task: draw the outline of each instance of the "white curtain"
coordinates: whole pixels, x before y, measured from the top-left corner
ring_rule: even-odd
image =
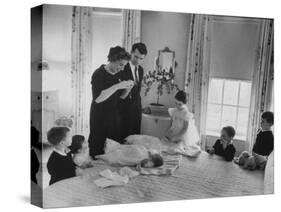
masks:
[[[273,25],[273,20],[261,20],[259,45],[257,51],[255,66],[255,69],[253,74],[252,81],[251,100],[249,118],[247,139],[246,148],[251,151],[254,144],[257,132],[260,126],[260,120],[262,112],[268,110],[271,106],[273,87]]]
[[[130,52],[131,50],[132,45],[137,42],[140,42],[141,30],[141,11],[137,10],[122,10],[122,33],[123,31],[122,38],[122,44],[125,49]]]
[[[90,96],[88,94],[90,91],[90,80],[89,76],[92,68],[91,62],[92,58],[92,32],[91,28],[92,12],[92,8],[88,7],[84,7],[74,6],[72,16],[72,34],[71,57],[72,93],[72,107],[74,119],[73,125],[73,129],[74,133],[78,133],[87,134],[89,126],[89,108],[90,100],[86,98]]]
[[[210,18],[205,15],[200,15],[194,14],[191,19],[187,54],[187,58],[186,85],[185,89],[189,97],[188,102],[189,108],[195,117],[195,122],[200,134],[201,138],[201,145],[204,150],[205,147],[206,138],[205,134],[207,103],[208,94],[209,78],[209,74],[210,42],[208,36],[208,25]]]

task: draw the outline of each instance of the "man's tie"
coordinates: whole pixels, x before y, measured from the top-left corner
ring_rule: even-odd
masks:
[[[138,69],[136,65],[135,68],[135,73],[134,71],[135,77],[135,82],[137,85],[138,81],[138,75],[137,71]]]

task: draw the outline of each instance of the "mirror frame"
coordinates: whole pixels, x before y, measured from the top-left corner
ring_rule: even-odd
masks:
[[[161,55],[161,54],[166,52],[171,53],[173,54],[172,61],[172,70],[168,70],[170,71],[168,72],[175,73],[175,69],[177,65],[176,61],[175,60],[175,51],[170,50],[168,47],[166,47],[162,50],[158,50],[158,54],[156,58],[156,63],[155,61],[156,65],[155,63],[157,70],[159,66],[159,59]]]

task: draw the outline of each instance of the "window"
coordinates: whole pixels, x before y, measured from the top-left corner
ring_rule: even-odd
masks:
[[[92,41],[92,55],[93,61],[92,59],[93,70],[97,69],[101,65],[107,63],[107,56],[110,48],[121,44],[122,38],[122,14],[121,10],[117,9],[94,8],[93,14],[92,25],[93,40]]]
[[[122,37],[122,13],[121,9],[94,8],[93,7],[92,24],[92,69],[88,75],[88,79],[85,85],[87,93],[86,94],[86,103],[87,107],[85,109],[86,111],[90,111],[90,107],[92,99],[91,86],[91,77],[94,71],[102,65],[107,63],[107,56],[110,48],[117,45],[121,45]],[[85,134],[89,134],[89,126],[86,126],[86,130]]]
[[[250,101],[251,89],[251,82],[247,81],[237,80],[222,79],[216,78],[211,78],[209,85],[208,100],[207,111],[207,115],[206,134],[209,135],[219,136],[222,127],[227,126],[232,126],[236,129],[236,134],[235,138],[245,140],[247,135],[248,121]]]

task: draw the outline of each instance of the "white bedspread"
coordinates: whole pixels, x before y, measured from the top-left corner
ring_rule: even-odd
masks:
[[[198,158],[182,158],[182,162],[180,168],[175,171],[174,176],[148,176],[140,175],[129,181],[126,185],[118,187],[112,187],[104,189],[97,187],[93,181],[99,178],[98,173],[103,170],[108,168],[113,171],[119,168],[109,166],[101,163],[92,168],[86,170],[84,175],[80,177],[76,177],[58,182],[43,190],[43,207],[47,208],[60,207],[80,206],[127,203],[178,200],[200,198],[222,197],[246,195],[254,195],[263,194],[263,179],[264,173],[261,171],[249,171],[243,169],[231,162],[226,162],[217,156],[211,156],[202,151]]]

